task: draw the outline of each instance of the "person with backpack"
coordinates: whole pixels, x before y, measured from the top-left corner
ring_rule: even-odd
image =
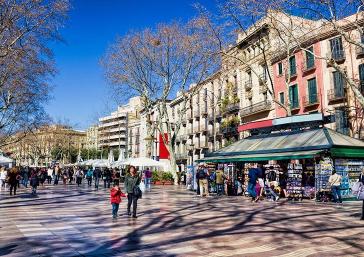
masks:
[[[133,218],[137,218],[136,214],[137,212],[137,203],[138,199],[142,197],[142,194],[139,185],[141,181],[141,176],[137,174],[137,172],[134,166],[130,166],[127,174],[125,180],[124,186],[127,193],[128,200],[127,211],[128,216],[132,216]],[[133,204],[133,209],[131,214],[131,207]]]
[[[205,167],[201,167],[198,171],[198,177],[200,189],[200,195],[201,197],[205,196],[209,196],[208,187],[208,177],[207,173],[204,168]]]
[[[90,167],[87,172],[86,174],[86,178],[88,182],[88,186],[91,186],[92,184],[93,171],[92,171],[91,167]]]
[[[126,196],[121,190],[119,186],[119,183],[117,183],[111,188],[110,193],[110,199],[112,206],[112,216],[114,219],[117,218],[118,211],[119,209],[119,205],[121,202],[121,197],[126,197]]]

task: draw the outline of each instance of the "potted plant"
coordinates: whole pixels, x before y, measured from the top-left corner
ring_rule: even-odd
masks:
[[[162,175],[163,186],[164,185],[173,185],[173,175],[169,172],[164,172]]]
[[[161,179],[161,175],[159,171],[154,171],[152,174],[152,180],[153,184],[160,185],[162,184]]]

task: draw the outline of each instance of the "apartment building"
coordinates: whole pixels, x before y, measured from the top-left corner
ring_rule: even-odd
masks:
[[[273,58],[274,87],[277,98],[283,106],[289,98],[292,115],[318,112],[322,113],[326,116],[331,116],[332,123],[327,124],[326,126],[344,134],[359,138],[364,138],[363,123],[363,111],[354,94],[353,90],[347,85],[346,80],[343,75],[327,61],[331,58],[346,72],[347,76],[361,84],[359,88],[363,93],[362,82],[364,79],[364,53],[363,49],[345,41],[343,37],[320,21],[317,21],[317,31],[315,31],[302,43],[310,51],[294,51],[289,57],[287,62],[286,54],[280,53]],[[363,42],[363,37],[354,27],[344,29],[346,34],[353,40]],[[287,115],[286,110],[277,104],[276,109],[277,117],[283,117]],[[345,23],[345,21],[355,19],[355,16],[350,16],[339,22]]]
[[[129,153],[129,147],[128,140],[130,139],[128,136],[128,130],[129,116],[131,120],[132,125],[136,116],[141,108],[141,102],[139,97],[134,97],[128,100],[130,101],[126,104],[118,107],[116,111],[107,116],[103,117],[99,119],[98,134],[98,145],[99,149],[107,149],[108,151],[118,149],[125,152],[125,153]]]

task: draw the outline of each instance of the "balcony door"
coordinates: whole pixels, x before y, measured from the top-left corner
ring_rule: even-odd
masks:
[[[339,59],[343,58],[343,54],[344,50],[343,49],[342,39],[341,37],[337,37],[330,40],[330,45],[332,56],[332,58],[336,60]]]
[[[364,93],[364,64],[360,64],[359,67],[359,74],[360,86],[360,90],[363,95]]]
[[[298,85],[296,84],[291,86],[290,85],[289,92],[289,96],[291,109],[294,109],[299,107],[298,90]]]
[[[333,77],[334,89],[335,97],[344,97],[344,80],[343,76],[340,72],[336,71],[333,72]]]

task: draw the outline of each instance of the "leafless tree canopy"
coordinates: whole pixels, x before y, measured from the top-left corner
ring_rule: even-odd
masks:
[[[9,135],[20,130],[25,132],[32,129],[44,121],[45,113],[43,109],[43,105],[49,97],[50,88],[49,79],[55,72],[55,68],[51,49],[48,47],[48,43],[53,40],[60,40],[59,29],[64,24],[69,7],[68,0],[0,0],[0,133],[1,137],[0,144],[5,144]]]

